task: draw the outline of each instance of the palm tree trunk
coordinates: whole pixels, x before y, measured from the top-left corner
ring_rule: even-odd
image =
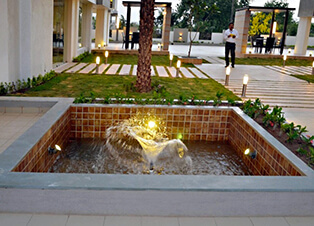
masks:
[[[139,51],[138,64],[136,85],[137,91],[142,93],[151,91],[151,58],[152,38],[154,22],[154,0],[141,0],[140,19],[140,30]]]

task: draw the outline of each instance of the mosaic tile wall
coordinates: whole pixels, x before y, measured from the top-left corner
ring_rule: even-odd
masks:
[[[65,112],[49,130],[43,136],[37,143],[26,155],[21,161],[13,170],[17,172],[47,172],[54,162],[58,155],[59,154],[50,155],[48,152],[48,146],[54,147],[55,144],[58,144],[62,149],[66,146],[68,141],[70,137],[70,109]]]
[[[155,108],[122,106],[116,107],[108,105],[100,106],[96,107],[92,106],[75,106],[73,105],[52,127],[40,140],[14,169],[14,171],[25,172],[47,172],[55,160],[58,155],[49,155],[47,149],[55,144],[65,147],[67,142],[70,138],[104,138],[106,130],[110,126],[120,122],[133,116],[138,112],[144,113],[149,112],[156,115],[165,121],[170,139],[177,138],[178,134],[182,135],[182,140],[228,141],[242,158],[251,171],[253,175],[296,176],[304,175],[278,151],[270,144],[266,141],[244,120],[231,109],[223,109],[211,108],[195,109],[187,107],[170,107],[164,106]],[[242,154],[247,147],[253,150],[257,150],[258,154],[256,160]]]
[[[254,175],[273,176],[300,176],[304,174],[300,171],[287,159],[269,143],[265,140],[244,120],[240,116],[233,112],[231,112],[229,120],[230,123],[229,140],[230,143],[237,152],[240,157],[241,155],[245,163],[251,170]],[[244,151],[248,148],[251,150],[257,150],[257,156],[254,160],[249,156],[244,155]]]
[[[228,140],[229,129],[228,124],[228,118],[229,110],[205,109],[177,108],[170,107],[154,108],[142,108],[120,107],[91,107],[71,106],[71,137],[76,138],[85,138],[104,137],[106,129],[112,125],[136,115],[137,112],[150,112],[161,118],[165,121],[170,139],[177,138],[178,134],[181,134],[183,140],[197,140],[220,141]]]

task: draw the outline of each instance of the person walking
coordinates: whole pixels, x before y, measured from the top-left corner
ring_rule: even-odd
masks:
[[[226,66],[224,67],[228,67],[229,65],[229,52],[231,52],[231,65],[234,69],[235,63],[235,57],[236,39],[237,39],[239,35],[237,30],[235,29],[234,28],[234,23],[232,22],[229,23],[229,28],[225,31],[224,36],[225,41],[226,39],[225,50],[225,58]]]

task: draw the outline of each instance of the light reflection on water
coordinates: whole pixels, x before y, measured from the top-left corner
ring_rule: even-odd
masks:
[[[150,174],[149,168],[150,164],[143,154],[140,147],[131,150],[121,150],[114,156],[105,146],[106,140],[89,139],[73,140],[62,153],[50,170],[50,172],[63,173],[91,173],[114,174]],[[240,158],[228,143],[200,141],[185,141],[184,143],[189,150],[186,154],[190,157],[181,159],[179,155],[171,156],[171,152],[164,155],[160,155],[155,162],[153,174],[181,174],[185,175],[189,174],[194,175],[249,175],[249,170]],[[192,164],[185,162],[192,160]]]

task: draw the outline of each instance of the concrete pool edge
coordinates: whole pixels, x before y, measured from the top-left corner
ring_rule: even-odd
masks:
[[[23,211],[24,204],[24,211],[62,213],[60,210],[70,213],[86,214],[90,213],[99,214],[103,213],[110,214],[115,213],[106,205],[114,203],[118,216],[122,213],[136,215],[142,213],[146,215],[171,216],[175,215],[194,216],[207,216],[200,207],[191,212],[178,209],[177,213],[173,210],[166,213],[160,209],[163,205],[158,206],[159,212],[148,212],[147,200],[138,198],[141,193],[152,194],[156,202],[166,196],[175,203],[185,206],[189,204],[188,200],[192,197],[201,204],[207,200],[207,208],[213,210],[208,212],[208,216],[240,216],[235,210],[230,207],[236,204],[242,207],[241,216],[252,216],[253,212],[258,211],[259,216],[270,215],[270,209],[264,208],[260,210],[250,207],[254,202],[261,203],[277,207],[272,210],[273,215],[286,215],[301,214],[297,211],[293,213],[296,206],[303,211],[303,215],[314,215],[314,182],[313,171],[299,160],[295,162],[307,176],[290,177],[274,176],[232,176],[163,176],[127,175],[59,174],[29,173],[9,172],[18,159],[10,163],[5,156],[19,158],[15,155],[22,154],[22,150],[0,156],[0,195],[3,201],[0,207],[0,211]],[[44,130],[49,123],[53,124],[56,115],[60,115],[70,107],[73,99],[55,98],[41,98],[45,101],[54,101],[58,102],[25,134],[25,139],[29,140],[29,133],[40,128]],[[26,142],[17,141],[10,146],[10,150],[22,149]],[[219,208],[225,215],[219,215],[214,206],[219,199],[226,205]],[[128,203],[138,200],[138,213],[132,210]],[[279,202],[283,206],[292,205],[294,208],[286,208],[286,214],[283,209],[278,207]],[[79,205],[79,200],[85,202],[85,207],[74,208],[73,205]],[[97,195],[99,195],[99,206],[94,208],[91,204],[97,202]],[[13,205],[17,198],[22,196],[18,206]],[[64,204],[65,195],[72,206]],[[253,202],[241,203],[239,197]],[[43,203],[51,203],[53,207],[43,207]],[[118,194],[130,194],[128,199]],[[203,198],[204,192],[212,199]],[[178,192],[181,196],[170,197]],[[231,206],[227,207],[227,202],[232,202]],[[254,121],[248,118],[249,123],[255,123]],[[94,197],[87,201],[88,196]],[[281,199],[274,198],[283,195]],[[37,202],[40,197],[42,203]],[[25,208],[31,204],[32,208]],[[213,194],[218,195],[213,198]]]

